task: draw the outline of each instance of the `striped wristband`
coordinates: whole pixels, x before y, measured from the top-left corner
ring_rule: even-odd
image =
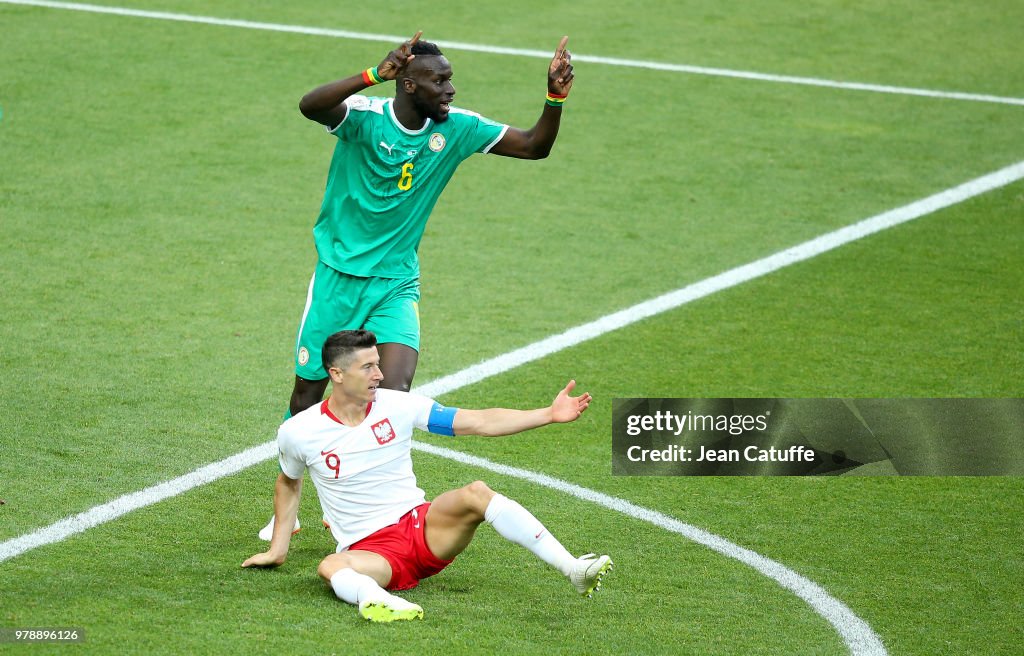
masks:
[[[377,66],[372,68],[369,68],[362,72],[362,76],[364,83],[368,86],[380,84],[385,80],[379,77]]]
[[[554,94],[548,91],[546,98],[546,104],[553,107],[561,107],[565,102],[567,98],[567,94]]]

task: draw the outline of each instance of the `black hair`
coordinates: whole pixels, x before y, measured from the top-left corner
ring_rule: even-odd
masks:
[[[373,332],[365,330],[344,330],[335,333],[328,337],[322,348],[322,364],[325,371],[333,367],[344,369],[351,363],[351,357],[355,351],[376,346],[377,340]]]
[[[441,56],[444,54],[435,43],[421,40],[412,45],[411,52],[412,55],[434,56]]]

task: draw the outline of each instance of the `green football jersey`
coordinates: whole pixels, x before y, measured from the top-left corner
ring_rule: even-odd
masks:
[[[353,276],[394,278],[419,276],[417,250],[429,216],[438,198],[459,164],[475,152],[486,153],[504,136],[507,126],[489,120],[477,114],[452,107],[446,121],[437,123],[428,118],[419,130],[409,130],[400,124],[393,111],[393,99],[357,95],[347,98],[348,111],[345,120],[331,131],[338,139],[330,166],[325,194],[319,217],[314,228],[314,238],[320,260],[334,269]]]

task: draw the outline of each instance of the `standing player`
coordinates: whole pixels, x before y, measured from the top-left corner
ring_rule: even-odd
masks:
[[[572,380],[556,397],[550,407],[526,411],[496,408],[485,410],[446,408],[430,399],[410,393],[379,388],[383,379],[375,336],[370,331],[341,331],[329,337],[322,349],[323,364],[333,384],[329,398],[284,422],[278,433],[281,471],[274,490],[276,526],[269,550],[246,559],[242,567],[281,565],[286,559],[294,521],[299,503],[303,472],[308,469],[338,548],[321,562],[317,570],[342,600],[357,606],[364,619],[383,622],[422,618],[423,608],[388,592],[413,588],[423,579],[438,573],[469,545],[479,525],[488,521],[500,535],[524,547],[566,576],[581,595],[590,596],[613,565],[609,556],[572,556],[527,509],[478,481],[427,502],[412,470],[411,447],[413,427],[444,435],[507,435],[550,424],[575,421],[589,406],[591,395],[570,396],[575,384]]]
[[[377,332],[386,387],[405,391],[410,389],[418,358],[419,336],[419,266],[417,251],[429,214],[459,164],[474,153],[490,153],[524,159],[539,159],[548,156],[559,130],[561,107],[573,83],[573,72],[564,36],[548,69],[548,97],[538,123],[528,131],[497,123],[451,105],[455,95],[451,65],[435,44],[419,40],[420,32],[391,53],[375,68],[316,88],[303,98],[299,108],[306,117],[322,124],[338,139],[329,171],[324,201],[313,231],[319,260],[312,282],[296,345],[296,379],[289,409],[293,414],[322,401],[329,377],[320,366],[319,350],[326,337],[338,330],[364,328]],[[395,98],[366,97],[355,93],[387,80],[396,80]]]
[[[455,96],[451,65],[435,44],[420,40],[421,31],[387,55],[379,65],[356,75],[320,86],[304,96],[299,107],[304,116],[324,125],[337,139],[320,214],[313,231],[319,260],[310,284],[296,342],[296,373],[288,417],[322,401],[329,377],[320,364],[320,348],[326,338],[337,330],[366,328],[378,334],[385,386],[408,392],[417,366],[419,345],[419,265],[417,251],[429,214],[459,164],[474,153],[490,153],[522,159],[540,159],[548,156],[558,133],[562,106],[573,83],[571,57],[563,37],[548,68],[547,98],[538,122],[528,130],[507,126],[450,105]],[[396,80],[395,98],[367,97],[355,93],[388,80]],[[268,540],[274,529],[270,524],[259,533]]]

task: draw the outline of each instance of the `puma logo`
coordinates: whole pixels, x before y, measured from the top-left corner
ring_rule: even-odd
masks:
[[[395,144],[389,145],[391,146],[387,145],[384,141],[381,141],[379,145],[388,151],[388,152],[390,156],[395,145]]]

